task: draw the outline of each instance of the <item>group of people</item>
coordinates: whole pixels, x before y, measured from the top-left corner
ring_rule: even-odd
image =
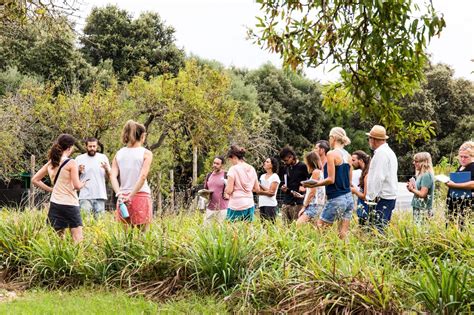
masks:
[[[313,220],[316,226],[321,228],[329,226],[338,221],[339,236],[344,239],[347,235],[354,208],[361,226],[372,226],[382,232],[389,223],[395,208],[398,190],[398,163],[396,155],[387,143],[388,138],[384,126],[376,125],[367,133],[369,146],[373,151],[372,157],[366,152],[358,150],[350,154],[343,148],[351,143],[344,129],[336,127],[330,131],[329,140],[321,140],[316,143],[314,150],[305,155],[304,161],[300,161],[292,148],[287,146],[280,151],[280,158],[284,165],[280,170],[278,160],[273,157],[266,158],[263,165],[264,172],[258,180],[256,170],[244,161],[245,150],[233,145],[226,156],[232,164],[228,172],[223,171],[224,157],[216,157],[213,163],[213,172],[207,175],[204,184],[206,189],[222,193],[212,194],[206,210],[204,221],[206,225],[214,218],[218,221],[253,220],[256,206],[253,199],[253,194],[258,194],[258,208],[262,219],[274,222],[277,214],[278,204],[276,197],[279,187],[283,195],[281,210],[283,218],[288,223],[295,221],[299,225]],[[474,141],[464,142],[459,151],[460,166],[456,172],[468,172],[469,180],[461,182],[450,180],[445,183],[449,188],[447,200],[447,218],[451,221],[457,221],[462,228],[466,216],[472,211],[474,194]],[[433,215],[433,205],[435,181],[431,156],[428,152],[419,152],[412,157],[416,176],[407,181],[407,189],[413,193],[412,203],[414,220],[417,224],[421,224]],[[455,189],[467,191],[465,195],[456,195]]]
[[[106,156],[97,152],[98,142],[96,138],[90,138],[85,141],[87,153],[80,155],[75,159],[70,158],[73,152],[76,141],[74,137],[68,134],[63,134],[59,136],[52,146],[48,154],[48,161],[32,178],[32,183],[42,189],[51,193],[48,221],[61,236],[66,229],[70,229],[74,242],[80,242],[83,238],[82,226],[83,226],[80,209],[92,212],[96,217],[105,211],[105,205],[107,198],[105,180],[109,179],[119,202],[127,205],[129,214],[128,218],[123,218],[117,208],[116,215],[117,219],[125,223],[143,229],[147,228],[152,219],[152,205],[151,192],[147,179],[153,156],[151,151],[143,147],[146,136],[146,129],[142,124],[129,120],[125,125],[122,132],[122,141],[125,146],[116,153],[111,166]],[[43,179],[47,174],[51,180],[51,186],[44,183]]]
[[[398,182],[398,162],[395,154],[386,142],[388,138],[384,126],[375,125],[367,134],[369,146],[373,151],[373,156],[359,150],[351,154],[343,148],[351,143],[343,128],[335,127],[331,129],[328,140],[321,140],[316,143],[315,148],[304,156],[304,162],[299,160],[294,150],[287,146],[282,149],[279,156],[284,165],[281,169],[276,158],[268,156],[263,165],[264,172],[258,179],[257,170],[245,161],[245,149],[235,145],[231,146],[226,156],[218,156],[213,161],[212,172],[205,176],[204,187],[211,192],[204,216],[204,225],[214,221],[253,221],[256,207],[253,194],[258,195],[258,207],[262,220],[275,222],[278,210],[277,192],[279,188],[283,194],[281,209],[284,222],[300,225],[313,220],[318,228],[328,227],[337,221],[340,238],[346,238],[354,207],[359,219],[359,224],[364,225],[370,222],[382,232],[390,221],[396,202]],[[93,213],[96,217],[104,212],[107,198],[105,180],[109,180],[118,200],[116,212],[117,220],[145,230],[152,219],[152,205],[151,192],[147,180],[153,156],[143,145],[146,137],[146,127],[130,119],[125,125],[122,132],[123,147],[114,156],[111,167],[106,156],[98,152],[98,140],[94,138],[85,139],[86,152],[71,160],[76,140],[69,134],[61,134],[48,152],[49,161],[32,177],[32,183],[51,194],[48,221],[60,235],[69,227],[75,243],[83,239],[80,209]],[[448,219],[459,219],[462,225],[468,213],[472,212],[474,184],[474,141],[467,141],[459,149],[460,168],[456,172],[470,172],[470,180],[460,182],[448,181]],[[416,153],[413,160],[417,176],[407,183],[407,189],[413,193],[412,203],[415,222],[422,222],[432,215],[434,188],[434,176],[430,153],[425,152]],[[128,207],[129,217],[124,218],[119,209],[119,202]],[[48,174],[51,180],[51,186],[44,183],[43,179]],[[223,169],[227,161],[231,165],[227,172]],[[462,195],[455,194],[460,190],[469,193]]]

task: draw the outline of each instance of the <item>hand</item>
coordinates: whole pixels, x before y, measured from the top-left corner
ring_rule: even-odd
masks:
[[[101,166],[107,173],[110,172],[110,169],[107,163],[105,162],[101,162]]]
[[[303,199],[304,197],[305,196],[295,191],[293,191],[290,193],[294,196],[293,197],[300,199]]]
[[[301,185],[301,187],[300,185],[298,190],[300,191],[298,192],[305,193],[306,192],[306,188],[305,187]]]
[[[131,202],[132,196],[128,195],[123,195],[121,193],[119,198],[123,203],[128,204]]]
[[[317,182],[309,183],[305,183],[304,182],[303,187],[308,188],[313,188],[318,187],[318,185],[319,181],[315,181]]]
[[[288,190],[288,189],[286,185],[282,185],[281,189],[285,194]]]
[[[408,191],[413,192],[414,188],[410,182],[407,182],[406,186],[408,190]]]
[[[445,183],[447,187],[448,186],[450,188],[451,188],[453,183],[450,179],[449,181]]]
[[[351,193],[354,194],[358,191],[357,190],[355,187],[351,186]]]
[[[85,172],[85,165],[81,164],[80,166],[79,164],[79,173],[81,174]]]
[[[79,189],[83,189],[86,185],[86,183],[91,179],[87,179],[84,181],[82,181],[82,187]]]

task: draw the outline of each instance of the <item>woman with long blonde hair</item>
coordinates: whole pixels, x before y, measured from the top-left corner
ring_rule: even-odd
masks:
[[[340,127],[333,127],[329,134],[329,142],[331,150],[327,154],[327,162],[324,166],[324,179],[320,180],[315,183],[303,184],[308,188],[325,186],[327,201],[317,222],[317,226],[321,228],[332,225],[337,219],[339,222],[338,229],[340,238],[345,239],[348,233],[353,207],[353,201],[351,191],[352,164],[351,155],[343,148],[351,143],[350,139],[348,138],[344,129]]]
[[[412,205],[413,209],[413,215],[415,223],[419,224],[424,222],[425,220],[433,215],[432,210],[435,184],[434,183],[434,175],[431,155],[427,152],[419,152],[414,155],[413,159],[416,175],[416,180],[412,179],[407,183],[407,189],[413,193]]]

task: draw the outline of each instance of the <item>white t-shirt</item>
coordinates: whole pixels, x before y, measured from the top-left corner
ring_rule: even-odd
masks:
[[[84,165],[84,173],[82,173],[80,178],[82,182],[83,181],[89,179],[86,184],[85,187],[80,190],[79,197],[80,200],[85,199],[107,199],[106,187],[105,180],[105,170],[101,165],[102,161],[106,163],[108,168],[110,169],[110,164],[108,159],[105,155],[100,153],[96,153],[95,156],[90,156],[86,153],[78,156],[75,159],[79,167],[80,165]]]
[[[274,173],[267,180],[266,178],[266,174],[262,174],[260,177],[260,185],[264,188],[268,190],[273,182],[277,182],[279,186],[280,182],[280,179],[278,175]],[[259,195],[258,202],[259,200],[259,207],[269,206],[272,207],[277,206],[276,192],[275,191],[275,195],[271,197],[262,195]]]
[[[360,177],[362,173],[362,169],[352,170],[352,186],[357,187],[355,188],[359,187],[359,183]]]

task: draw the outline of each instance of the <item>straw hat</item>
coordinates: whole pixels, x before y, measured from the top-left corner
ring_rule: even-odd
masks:
[[[385,140],[389,138],[386,134],[386,129],[382,126],[378,125],[374,125],[369,133],[366,133],[367,136],[371,137],[376,139]]]

